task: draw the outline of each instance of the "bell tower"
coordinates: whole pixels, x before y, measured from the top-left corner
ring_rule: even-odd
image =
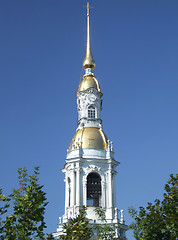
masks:
[[[86,55],[83,62],[83,66],[85,71],[83,78],[79,86],[76,94],[78,115],[78,126],[67,151],[66,162],[63,170],[62,170],[65,175],[65,214],[60,218],[58,230],[53,236],[58,237],[63,234],[63,223],[66,223],[70,218],[74,218],[79,214],[79,210],[83,205],[87,207],[86,214],[86,218],[89,220],[90,224],[110,224],[118,223],[120,226],[116,233],[117,238],[121,240],[126,239],[125,234],[127,227],[124,222],[123,210],[119,211],[116,205],[116,195],[115,178],[117,173],[116,168],[120,163],[114,159],[113,143],[107,137],[103,130],[101,117],[102,103],[102,94],[99,83],[94,74],[95,62],[91,52],[90,33],[90,7],[88,2],[87,5],[87,34]],[[106,218],[106,222],[103,223],[98,217],[95,212],[95,208],[102,207],[105,212]]]

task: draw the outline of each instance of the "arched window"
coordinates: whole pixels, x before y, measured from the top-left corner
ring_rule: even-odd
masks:
[[[88,108],[88,118],[95,118],[95,107],[92,105],[91,104]]]
[[[87,177],[87,206],[92,206],[97,207],[101,206],[101,178],[99,174],[95,173],[90,173]]]

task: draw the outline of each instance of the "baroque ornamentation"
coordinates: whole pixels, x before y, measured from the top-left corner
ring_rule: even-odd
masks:
[[[89,165],[88,167],[84,168],[84,172],[87,173],[94,171],[100,172],[101,168],[94,165]]]

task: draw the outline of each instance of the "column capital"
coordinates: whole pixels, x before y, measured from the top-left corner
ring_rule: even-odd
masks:
[[[105,171],[108,173],[113,173],[111,174],[116,175],[118,172],[117,171],[112,169],[113,168],[109,168]]]
[[[75,170],[78,174],[79,173],[82,171],[82,168],[80,167],[76,167]]]
[[[74,174],[75,172],[75,168],[71,168],[69,171],[70,174]]]
[[[110,168],[108,168],[106,172],[108,173],[112,173],[112,169]]]

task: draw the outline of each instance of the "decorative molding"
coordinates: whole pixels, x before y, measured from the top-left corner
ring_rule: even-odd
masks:
[[[84,168],[83,169],[85,173],[86,174],[87,174],[94,171],[96,172],[100,172],[101,168],[94,165],[89,165],[88,167]]]

